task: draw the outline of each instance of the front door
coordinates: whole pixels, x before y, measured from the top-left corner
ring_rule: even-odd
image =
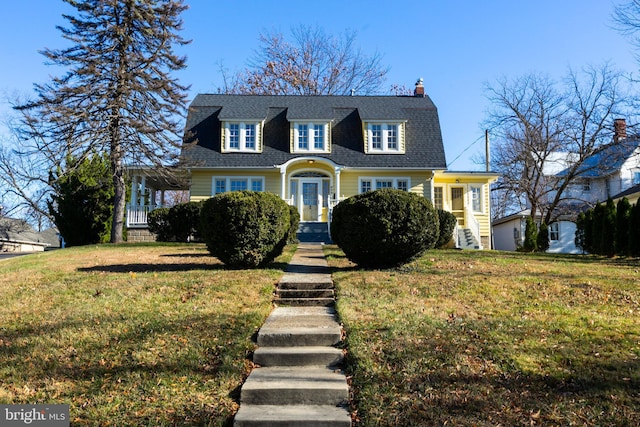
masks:
[[[465,225],[465,218],[464,195],[464,188],[460,187],[451,187],[451,201],[452,213],[456,216],[459,226],[464,227]]]
[[[302,200],[303,204],[302,209],[302,221],[319,221],[319,184],[317,181],[311,182],[302,181]]]

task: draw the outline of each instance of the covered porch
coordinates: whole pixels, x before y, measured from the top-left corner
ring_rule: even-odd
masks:
[[[131,181],[131,194],[130,201],[126,207],[126,228],[146,228],[148,225],[148,214],[153,210],[158,208],[170,206],[167,196],[169,192],[189,191],[189,179],[186,171],[177,169],[169,172],[159,173],[153,169],[149,168],[135,168],[129,170]]]
[[[332,209],[341,199],[340,195],[341,188],[340,175],[343,167],[326,158],[318,157],[299,157],[277,166],[280,172],[281,182],[281,198],[298,209],[302,222],[320,222],[325,223],[329,222]]]

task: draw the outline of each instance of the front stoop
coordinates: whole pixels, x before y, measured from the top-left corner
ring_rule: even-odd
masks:
[[[253,360],[258,367],[251,372],[241,390],[241,405],[234,421],[234,426],[289,426],[346,427],[351,426],[351,418],[347,408],[349,393],[346,377],[340,368],[343,358],[343,351],[335,346],[341,343],[342,330],[336,319],[335,309],[329,306],[334,304],[333,284],[321,246],[300,245],[279,284],[275,299],[277,305],[258,333],[257,340],[258,348],[255,352]]]
[[[284,426],[289,427],[351,427],[351,419],[343,408],[334,406],[310,405],[294,405],[290,406],[272,405],[242,405],[235,418],[236,425],[256,427]]]

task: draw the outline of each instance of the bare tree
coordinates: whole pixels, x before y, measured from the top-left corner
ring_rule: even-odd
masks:
[[[616,6],[614,11],[613,18],[614,22],[619,30],[626,36],[629,38],[633,46],[640,49],[640,0],[631,0],[617,6]],[[636,57],[640,60],[640,54]]]
[[[185,68],[185,58],[174,54],[173,46],[189,43],[177,34],[183,24],[179,16],[186,8],[181,0],[63,0],[77,10],[76,16],[64,15],[70,27],[57,27],[72,46],[61,50],[45,49],[42,53],[50,63],[69,69],[62,77],[54,77],[50,83],[35,86],[37,97],[34,101],[21,104],[16,108],[21,111],[20,140],[32,142],[29,150],[44,150],[48,162],[56,158],[59,163],[69,156],[79,160],[96,151],[109,153],[115,189],[113,222],[111,242],[122,242],[126,191],[125,184],[125,161],[150,166],[161,170],[177,157],[181,145],[180,124],[186,110],[186,88],[170,77],[170,72]],[[16,155],[26,155],[16,150]]]
[[[621,88],[623,80],[621,74],[606,64],[599,68],[587,67],[579,73],[570,70],[564,81],[559,83],[542,76],[534,74],[511,80],[504,78],[495,85],[487,87],[488,97],[493,107],[487,122],[494,135],[494,148],[492,152],[492,169],[500,173],[501,177],[494,189],[494,200],[500,200],[508,206],[497,207],[503,212],[530,207],[532,217],[541,216],[544,223],[549,224],[562,215],[570,213],[578,204],[586,203],[569,190],[593,169],[602,166],[590,164],[584,161],[600,150],[618,143],[612,140],[612,128],[615,117],[623,112],[627,99]]]
[[[328,35],[321,28],[301,25],[292,29],[289,41],[280,32],[266,32],[259,35],[261,45],[256,52],[247,69],[230,78],[223,72],[225,87],[220,90],[228,93],[299,95],[347,95],[353,93],[364,95],[376,93],[384,82],[388,69],[381,64],[382,58],[380,54],[365,55],[356,45],[356,32],[346,32],[339,37]]]

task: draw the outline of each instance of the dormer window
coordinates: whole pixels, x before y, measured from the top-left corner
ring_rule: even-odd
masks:
[[[227,122],[224,127],[223,142],[223,152],[260,152],[259,134],[260,132],[260,123],[242,122]]]
[[[369,154],[404,154],[404,149],[403,139],[404,131],[404,123],[368,123],[366,127],[366,152]]]
[[[305,152],[315,152],[330,153],[330,138],[329,123],[295,123],[293,127],[293,135],[292,152],[296,153]]]

